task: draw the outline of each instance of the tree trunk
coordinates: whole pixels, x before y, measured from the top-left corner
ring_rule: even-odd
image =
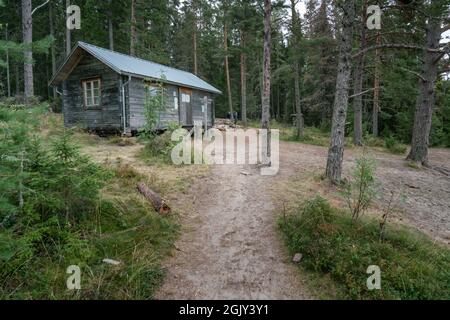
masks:
[[[34,96],[33,71],[33,63],[32,42],[33,38],[32,9],[32,0],[22,0],[22,18],[23,40],[23,44],[25,45],[24,54],[24,90],[25,98],[27,99]]]
[[[267,140],[262,142],[266,142],[266,146],[263,145],[263,150],[267,149],[267,154],[263,153],[263,157],[267,157],[269,159],[263,159],[263,164],[269,164],[271,155],[270,144],[270,103],[271,77],[270,73],[271,55],[271,31],[270,27],[271,11],[271,0],[264,0],[264,23],[263,64],[263,81],[262,104],[262,113],[261,128],[267,130]]]
[[[7,48],[6,53],[6,67],[7,85],[7,96],[10,97],[11,95],[11,89],[10,70],[10,62],[9,55],[9,51]],[[5,35],[5,40],[7,43],[9,39],[8,30],[8,24],[6,24]]]
[[[362,93],[363,89],[364,69],[365,61],[365,55],[363,54],[357,57],[358,59],[355,67],[354,76],[354,94],[355,96],[353,101],[354,111],[354,132],[353,141],[354,145],[361,146],[362,144],[362,138],[363,134],[362,129],[362,120],[363,116],[362,113],[363,97]],[[367,42],[366,35],[367,7],[367,0],[365,0],[363,5],[361,30],[360,39],[360,50],[363,50],[366,46]]]
[[[197,75],[198,73],[198,53],[197,34],[198,30],[197,29],[197,14],[196,1],[192,1],[193,21],[193,49],[194,69],[194,74]]]
[[[108,13],[107,11],[108,19],[108,24],[109,42],[109,46],[110,50],[114,51],[114,30],[112,16],[113,18],[113,12],[111,7],[112,3],[112,0],[108,0]]]
[[[130,55],[132,56],[136,56],[136,50],[137,36],[136,23],[137,25],[136,18],[136,0],[131,0],[131,25],[130,44]]]
[[[197,53],[197,32],[198,31],[194,30],[193,37],[193,47],[194,65],[194,74],[197,75],[198,75],[198,70]]]
[[[295,107],[296,113],[297,133],[297,137],[302,137],[304,133],[304,121],[302,112],[301,108],[300,93],[300,78],[299,55],[299,49],[300,33],[299,18],[297,12],[295,8],[295,0],[291,0],[292,27],[293,39],[294,55],[293,53],[294,64],[293,68],[294,74],[294,81]]]
[[[54,20],[54,5],[52,0],[49,4],[49,20],[50,36],[55,39]],[[51,53],[51,60],[52,66],[51,64],[52,70],[52,78],[56,73],[56,60],[55,45],[53,41],[50,49]],[[52,86],[53,94],[54,100],[57,96],[56,87]]]
[[[66,56],[69,56],[71,51],[72,46],[71,43],[71,30],[68,28],[66,28]],[[70,4],[70,0],[66,0],[66,11]],[[70,18],[69,17],[69,14],[66,13],[66,19]]]
[[[240,64],[241,86],[241,119],[244,126],[247,126],[247,100],[246,75],[246,56],[244,51],[245,49],[245,38],[244,31],[240,30],[241,43]]]
[[[14,66],[15,80],[15,92],[16,96],[19,96],[21,92],[20,91],[20,74],[19,65],[17,62]]]
[[[326,171],[326,175],[334,185],[341,182],[342,166],[344,151],[345,129],[348,104],[349,94],[349,85],[351,73],[351,56],[353,36],[353,28],[355,16],[355,4],[354,0],[349,0],[342,3],[343,14],[341,23],[343,27],[342,31],[339,55],[338,70],[336,85],[336,90],[333,111],[331,141],[328,156]]]
[[[428,49],[438,49],[442,32],[439,21],[431,19],[428,23],[426,31],[427,43],[424,52],[424,62],[421,74],[420,87],[420,94],[417,101],[413,131],[411,150],[407,158],[409,160],[420,163],[425,166],[429,166],[428,155],[429,136],[431,128],[433,109],[435,101],[435,84],[438,74],[438,67],[439,53],[431,52]]]
[[[375,57],[374,91],[373,102],[373,114],[372,118],[373,136],[378,137],[379,135],[379,122],[380,100],[380,77],[381,55],[381,50],[376,48]],[[376,44],[379,45],[381,44],[381,36],[378,31],[376,40]]]
[[[225,59],[224,64],[225,62],[225,69],[227,86],[228,96],[229,111],[231,116],[231,121],[234,118],[233,113],[232,99],[231,84],[229,69],[228,54],[228,29],[226,19],[226,14],[224,14],[224,41]]]

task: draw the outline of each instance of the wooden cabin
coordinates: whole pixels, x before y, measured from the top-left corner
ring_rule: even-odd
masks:
[[[163,94],[164,107],[157,112],[157,129],[164,129],[171,123],[176,123],[184,127],[192,127],[195,123],[204,124],[206,118],[209,126],[213,126],[215,114],[213,96],[222,92],[203,80],[191,73],[116,52],[79,41],[52,79],[50,85],[62,88],[62,108],[65,126],[69,127],[78,126],[94,131],[131,133],[139,131],[145,125],[144,106],[148,97],[154,90],[156,84],[163,87]]]

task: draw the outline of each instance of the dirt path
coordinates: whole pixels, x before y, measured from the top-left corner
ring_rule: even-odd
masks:
[[[269,191],[265,184],[270,183],[273,177],[264,177],[259,174],[259,169],[235,165],[213,167],[210,176],[191,192],[197,195],[194,205],[196,210],[187,214],[182,221],[186,230],[177,243],[178,252],[168,263],[168,276],[156,299],[307,299],[309,295],[300,281],[297,267],[291,264],[283,247],[276,229],[276,217],[274,213],[274,205]],[[252,174],[248,175],[241,174],[243,170]]]
[[[185,166],[164,174],[164,180],[179,178],[180,174],[196,177],[186,193],[171,192],[167,195],[170,202],[181,215],[182,233],[173,256],[165,262],[168,273],[164,283],[157,295],[156,299],[308,299],[312,298],[300,273],[287,254],[277,231],[276,220],[284,211],[284,206],[300,202],[320,193],[336,204],[344,205],[335,189],[327,187],[318,177],[323,174],[326,162],[327,148],[296,143],[280,142],[280,173],[274,177],[260,175],[259,169],[247,166],[227,165],[212,166],[208,174],[197,175],[200,168],[193,166]],[[381,192],[385,200],[392,191],[403,193],[405,201],[399,205],[399,212],[393,216],[393,220],[417,228],[440,242],[450,243],[450,177],[434,170],[424,169],[418,170],[407,166],[403,156],[372,150],[378,162],[377,177],[383,186]],[[84,149],[100,163],[118,158],[146,174],[158,172],[158,167],[150,167],[135,158],[142,145],[120,147],[101,144],[96,144]],[[430,160],[433,165],[450,169],[450,149],[431,149]],[[345,151],[344,175],[348,176],[355,164],[355,160],[361,153],[361,149],[349,149]],[[382,208],[384,199],[380,199],[378,206]],[[252,175],[244,175],[241,171],[247,171]]]
[[[343,206],[335,189],[325,187],[318,177],[325,171],[327,148],[294,143],[280,142],[280,173],[275,177],[262,177],[258,169],[240,166],[213,166],[210,176],[201,181],[183,199],[184,204],[189,197],[195,197],[191,206],[182,218],[185,231],[177,243],[178,252],[167,262],[168,276],[158,295],[157,299],[307,299],[311,297],[298,269],[292,264],[283,247],[276,229],[276,217],[282,214],[282,204],[298,202],[320,193]],[[387,199],[391,191],[400,192],[405,196],[405,202],[399,204],[399,212],[394,215],[393,220],[417,228],[439,241],[449,244],[450,236],[450,177],[429,169],[419,170],[407,167],[404,157],[372,150],[378,162],[377,176],[383,186],[380,193]],[[434,149],[429,151],[432,164],[450,168],[450,150]],[[362,150],[351,149],[345,152],[344,171],[348,176]],[[249,177],[240,173],[244,170],[251,172]],[[383,197],[379,202],[380,209],[383,204]]]

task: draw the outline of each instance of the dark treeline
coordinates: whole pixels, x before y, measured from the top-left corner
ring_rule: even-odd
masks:
[[[429,90],[422,84],[432,82],[435,88],[430,139],[430,145],[450,146],[450,83],[444,76],[448,67],[448,56],[441,52],[427,58],[423,48],[444,47],[438,42],[448,27],[448,0],[432,1],[370,1],[364,0],[350,1],[352,9],[351,21],[345,21],[349,16],[343,1],[319,0],[305,0],[306,13],[302,15],[298,12],[299,0],[272,1],[270,43],[271,66],[270,117],[286,124],[297,120],[300,136],[303,125],[319,127],[325,131],[331,130],[339,57],[342,52],[341,40],[346,38],[349,50],[351,75],[348,82],[348,115],[344,124],[346,134],[353,135],[355,144],[360,144],[365,135],[391,137],[409,144],[413,136],[414,116],[420,93]],[[216,98],[217,116],[224,117],[229,110],[236,110],[243,121],[260,119],[263,91],[263,70],[264,0],[157,0],[153,1],[135,0],[49,0],[4,0],[0,15],[1,31],[1,44],[0,95],[35,95],[52,100],[56,94],[47,84],[57,66],[63,61],[68,49],[80,40],[192,72],[221,89],[224,94]],[[66,7],[72,3],[81,7],[81,30],[66,31]],[[370,30],[366,27],[367,7],[377,3],[382,11],[382,28]],[[33,41],[33,69],[22,51],[27,52],[27,42]],[[428,58],[434,58],[437,70],[425,70]],[[25,23],[27,7],[33,11],[32,20]],[[345,33],[345,22],[350,22],[351,35]],[[31,27],[32,40],[26,40],[25,33]],[[416,134],[425,138],[426,132]]]

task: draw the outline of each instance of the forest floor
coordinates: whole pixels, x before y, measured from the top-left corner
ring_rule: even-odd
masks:
[[[321,178],[326,162],[327,148],[292,142],[281,142],[280,144],[280,173],[275,176],[261,176],[258,167],[245,165],[220,165],[207,168],[203,166],[189,166],[166,168],[146,165],[137,157],[143,145],[120,146],[100,143],[85,146],[83,150],[99,162],[120,161],[129,164],[143,174],[157,175],[160,182],[171,180],[184,181],[188,186],[182,189],[165,190],[163,194],[179,215],[182,228],[181,235],[176,243],[174,253],[165,263],[168,274],[155,298],[160,299],[310,299],[317,295],[308,289],[308,280],[291,261],[283,244],[275,221],[303,200],[307,200],[319,193],[338,206],[346,206],[336,189],[329,187]],[[379,218],[391,192],[404,195],[405,200],[397,203],[397,209],[391,220],[417,228],[439,242],[450,244],[450,177],[437,171],[428,169],[418,169],[408,166],[403,156],[389,154],[379,149],[370,149],[378,163],[377,176],[382,186],[381,197],[369,214]],[[435,165],[450,169],[450,149],[431,149],[430,160]],[[358,148],[350,148],[345,152],[344,171],[348,177],[362,151]]]

